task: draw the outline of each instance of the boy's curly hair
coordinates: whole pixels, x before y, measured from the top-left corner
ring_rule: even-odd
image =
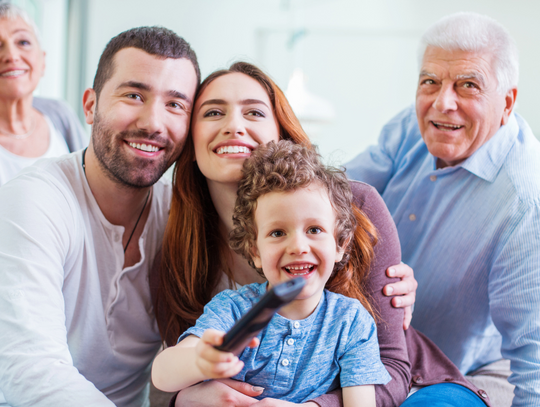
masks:
[[[325,188],[336,215],[335,237],[338,247],[345,252],[342,260],[335,264],[334,270],[326,285],[328,290],[359,299],[368,311],[373,312],[364,292],[363,283],[374,255],[373,248],[377,240],[375,227],[363,213],[353,204],[353,197],[349,183],[343,171],[323,164],[315,148],[298,145],[286,139],[259,146],[245,162],[243,168],[243,178],[240,182],[233,218],[234,227],[230,234],[230,247],[247,259],[250,265],[262,274],[253,263],[252,254],[256,244],[257,230],[254,217],[258,199],[263,195],[272,192],[283,192],[294,191],[316,183]]]

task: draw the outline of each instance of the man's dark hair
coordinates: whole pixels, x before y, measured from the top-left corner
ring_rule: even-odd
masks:
[[[105,83],[114,74],[114,57],[121,49],[132,47],[142,50],[149,54],[164,58],[170,58],[177,59],[184,58],[191,61],[196,72],[198,83],[200,83],[200,71],[196,55],[187,42],[182,38],[172,31],[166,28],[157,26],[151,27],[138,27],[123,32],[110,40],[102,54],[99,61],[94,81],[93,88],[96,93],[97,100]]]

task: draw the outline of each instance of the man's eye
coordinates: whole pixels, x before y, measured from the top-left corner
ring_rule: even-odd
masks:
[[[184,109],[184,107],[181,103],[175,102],[171,102],[170,101],[169,106],[175,109]]]
[[[127,98],[135,100],[142,100],[141,96],[138,94],[126,94]]]
[[[422,80],[422,84],[427,85],[434,85],[435,83],[436,82],[432,79],[427,79],[423,81]]]
[[[463,85],[464,88],[473,89],[477,88],[477,85],[475,83],[471,82],[465,82]]]
[[[307,234],[318,234],[322,232],[322,229],[318,227],[310,227],[307,232],[309,233]]]
[[[270,233],[271,238],[272,237],[276,237],[276,238],[284,236],[284,232],[280,231],[274,231]]]
[[[30,41],[26,40],[20,40],[19,43],[20,45],[25,46],[31,45]]]

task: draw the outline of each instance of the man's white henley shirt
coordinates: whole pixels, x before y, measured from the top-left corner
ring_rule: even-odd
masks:
[[[113,225],[105,219],[90,189],[81,165],[82,151],[57,158],[40,161],[0,188],[0,406],[148,406],[150,365],[161,343],[153,312],[148,282],[149,270],[161,245],[170,205],[171,188],[161,181],[154,186],[149,217],[139,241],[141,260],[132,267],[123,268],[124,254],[122,245],[123,227]]]

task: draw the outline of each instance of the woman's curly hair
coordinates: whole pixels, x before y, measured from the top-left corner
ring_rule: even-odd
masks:
[[[252,257],[256,245],[257,233],[255,222],[255,211],[259,197],[271,192],[288,192],[307,187],[314,183],[321,185],[327,192],[336,216],[335,239],[339,248],[344,250],[343,259],[335,265],[333,272],[326,285],[328,290],[359,299],[366,308],[373,313],[364,293],[364,281],[374,255],[373,248],[377,240],[375,227],[369,220],[353,203],[353,197],[349,183],[343,171],[337,168],[325,166],[315,148],[298,145],[286,139],[259,146],[245,162],[243,166],[243,177],[239,184],[238,193],[233,217],[234,227],[230,234],[229,244],[232,249],[246,258],[250,265],[262,274],[255,266]]]

